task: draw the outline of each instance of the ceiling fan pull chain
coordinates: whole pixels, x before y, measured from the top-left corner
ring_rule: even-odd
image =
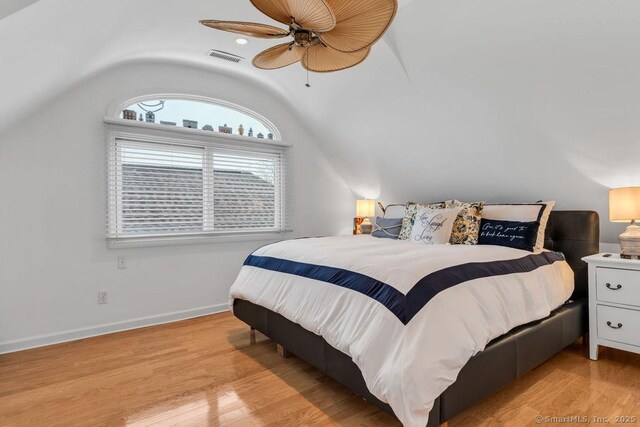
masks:
[[[309,82],[309,69],[307,66],[306,70],[307,80],[305,86],[308,88],[312,87],[311,86]],[[305,58],[308,65],[308,51],[309,47],[307,46],[305,50]]]

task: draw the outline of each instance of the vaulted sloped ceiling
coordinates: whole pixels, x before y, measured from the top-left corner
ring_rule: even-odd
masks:
[[[199,19],[221,13],[224,7],[234,19],[246,18],[262,20],[262,15],[247,1],[196,1],[162,2],[147,0],[126,1],[122,0],[99,1],[73,0],[42,0],[0,20],[0,55],[11,60],[3,61],[0,83],[0,129],[22,114],[33,110],[50,98],[96,72],[128,60],[169,60],[202,65],[223,72],[236,73],[238,77],[257,80],[275,88],[275,83],[254,71],[248,63],[235,67],[209,58],[206,54],[210,48],[232,51],[250,58],[249,52],[238,51],[232,37],[224,37],[197,24]],[[249,48],[258,51],[256,43]]]
[[[253,21],[279,25],[255,9],[248,0],[190,0],[178,2],[159,2],[151,0],[112,0],[108,1],[86,0],[7,0],[0,7],[0,53],[3,59],[0,83],[0,130],[23,115],[36,109],[48,99],[95,73],[124,61],[164,60],[181,62],[207,67],[214,71],[232,74],[270,88],[281,96],[296,96],[290,101],[297,106],[302,102],[315,103],[321,87],[315,93],[300,91],[305,78],[302,68],[296,65],[292,70],[260,71],[252,67],[251,60],[255,54],[273,45],[273,41],[254,39],[246,47],[234,44],[235,35],[211,30],[198,24],[198,20],[205,18]],[[241,64],[231,64],[207,57],[206,52],[212,48],[231,52],[247,58]],[[401,8],[415,0],[399,0]],[[383,42],[375,50],[386,49]],[[339,85],[339,79],[328,80]]]
[[[0,19],[2,19],[20,10],[21,10],[38,1],[39,0],[3,0],[0,4]]]
[[[348,70],[327,74],[311,74],[311,89],[304,86],[306,75],[299,65],[273,71],[254,70],[249,61],[255,54],[275,43],[253,38],[246,47],[234,44],[235,35],[211,30],[198,24],[199,19],[243,20],[275,24],[245,0],[186,0],[182,1],[132,0],[41,0],[0,20],[0,129],[33,112],[48,99],[102,69],[127,60],[171,60],[210,68],[270,88],[274,96],[284,99],[311,131],[348,184],[360,195],[398,200],[406,198],[472,197],[486,193],[492,199],[553,197],[562,201],[561,206],[605,210],[604,189],[613,186],[640,184],[640,4],[639,0],[483,0],[404,0],[389,32],[363,64]],[[248,59],[238,65],[206,57],[210,48],[233,52]]]

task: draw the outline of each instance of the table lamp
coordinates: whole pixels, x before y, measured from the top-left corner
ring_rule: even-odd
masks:
[[[619,236],[619,240],[622,252],[620,257],[628,259],[640,259],[640,226],[636,225],[636,220],[640,219],[640,187],[613,188],[609,192],[609,218],[611,222],[620,222],[631,223],[626,229],[626,231]]]
[[[371,234],[373,226],[373,224],[369,221],[369,217],[375,216],[375,200],[370,200],[357,200],[356,208],[355,229],[355,234]]]

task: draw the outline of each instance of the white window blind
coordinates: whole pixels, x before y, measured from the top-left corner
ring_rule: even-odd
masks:
[[[278,147],[232,148],[228,144],[181,142],[150,138],[116,137],[109,143],[108,158],[108,197],[107,236],[110,240],[160,236],[208,235],[259,232],[282,232],[288,229],[287,199],[288,187],[286,178],[287,162],[287,149]]]

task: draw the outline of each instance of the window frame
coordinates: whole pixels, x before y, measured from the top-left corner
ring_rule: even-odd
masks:
[[[190,94],[168,93],[157,93],[159,94],[144,95],[131,98],[124,102],[116,104],[112,104],[107,110],[106,118],[114,118],[119,119],[123,110],[133,105],[147,101],[160,99],[165,100],[176,100],[210,104],[230,109],[246,115],[260,122],[274,134],[274,139],[269,141],[282,141],[282,135],[278,128],[268,119],[252,110],[235,103],[215,98],[211,98],[199,95]],[[165,126],[156,123],[155,126]]]
[[[274,240],[283,234],[291,232],[293,196],[292,184],[291,145],[278,140],[258,139],[244,136],[177,127],[163,126],[150,123],[122,119],[108,115],[104,120],[106,131],[106,150],[105,154],[106,176],[106,236],[107,246],[114,249],[119,248],[192,244],[220,242],[259,241]],[[200,233],[179,233],[170,235],[150,236],[130,236],[110,237],[111,218],[117,215],[118,204],[113,202],[117,196],[117,190],[109,185],[116,180],[109,165],[109,155],[115,147],[118,139],[137,141],[144,143],[160,143],[189,146],[203,146],[220,150],[245,151],[249,154],[281,155],[282,180],[280,184],[284,186],[284,198],[280,214],[288,216],[287,227],[282,230],[262,230],[204,231]],[[276,136],[277,129],[269,123]],[[125,103],[129,105],[135,103],[135,100]],[[206,220],[205,213],[202,220]]]

